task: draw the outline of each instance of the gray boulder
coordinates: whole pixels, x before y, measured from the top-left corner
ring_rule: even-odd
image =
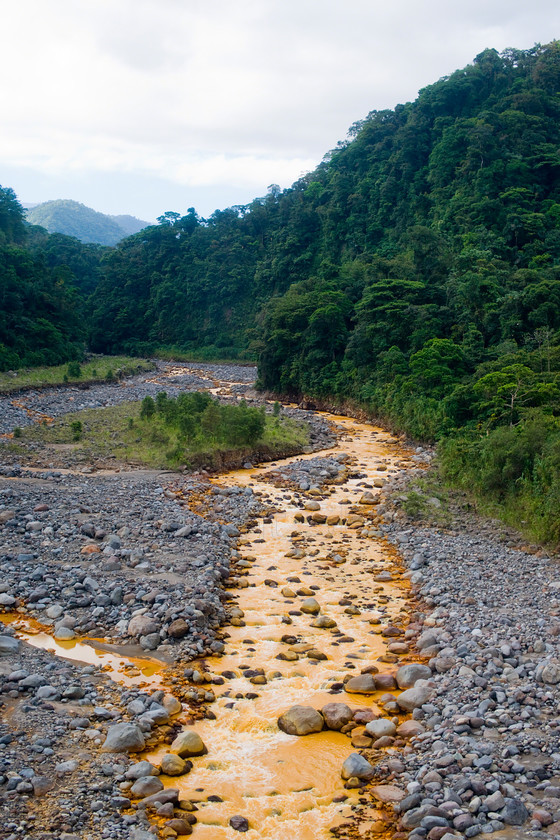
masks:
[[[102,747],[102,751],[117,753],[135,752],[140,751],[145,748],[145,739],[141,730],[138,725],[127,723],[121,723],[111,726],[108,730],[106,740]]]
[[[368,780],[372,778],[374,774],[374,767],[364,758],[358,753],[352,753],[345,761],[343,764],[341,774],[343,779],[348,779],[354,777],[363,780]]]
[[[157,793],[162,790],[163,790],[164,786],[159,777],[150,775],[139,778],[132,786],[130,791],[133,797],[138,798],[143,798]]]
[[[13,653],[18,651],[20,644],[17,639],[7,635],[0,635],[0,653]]]
[[[398,685],[400,689],[406,689],[410,688],[420,679],[430,679],[433,674],[429,666],[418,663],[410,663],[402,666],[397,670],[396,679]]]
[[[434,692],[425,680],[418,680],[415,686],[402,692],[396,699],[398,706],[405,711],[410,711],[421,706],[429,700]]]

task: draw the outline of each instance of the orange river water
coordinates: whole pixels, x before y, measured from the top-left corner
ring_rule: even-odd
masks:
[[[180,788],[182,798],[196,802],[198,822],[192,835],[201,840],[238,840],[240,834],[229,826],[229,817],[239,814],[249,818],[250,830],[243,835],[249,840],[324,840],[332,836],[328,829],[351,813],[349,809],[361,793],[345,789],[340,773],[343,760],[354,751],[348,735],[327,731],[298,738],[279,731],[276,718],[294,704],[311,705],[318,709],[329,702],[344,702],[355,708],[372,708],[381,714],[373,696],[328,693],[331,684],[374,663],[382,671],[394,671],[397,665],[378,661],[391,641],[381,636],[380,628],[393,620],[406,622],[408,592],[394,549],[381,537],[374,524],[375,506],[358,504],[365,490],[377,495],[384,479],[414,465],[410,455],[388,432],[345,417],[325,415],[342,430],[337,448],[319,454],[323,456],[345,453],[356,460],[351,468],[361,476],[327,488],[321,497],[273,486],[263,475],[296,459],[233,472],[215,479],[216,485],[249,485],[262,501],[274,504],[280,511],[241,536],[239,551],[248,561],[246,587],[233,589],[234,604],[242,610],[245,626],[229,626],[225,655],[204,661],[214,676],[228,670],[237,675],[211,687],[218,699],[211,705],[216,720],[197,721],[193,726],[207,745],[208,755],[192,759],[194,767],[186,777],[161,778],[167,786]],[[29,635],[31,643],[53,648],[60,655],[107,666],[116,682],[157,684],[160,663],[133,659],[81,643],[58,642],[43,634]],[[309,596],[285,597],[282,588],[311,587],[323,614],[337,621],[335,630],[312,628],[313,615],[291,615],[291,625],[281,621]],[[297,523],[294,516],[312,514],[302,506],[313,499],[320,503],[320,513],[345,517],[354,511],[366,516],[365,528],[352,529],[344,525]],[[279,640],[285,634],[293,635],[327,656],[323,661],[311,660],[301,650],[295,662],[275,658],[290,647]],[[242,674],[242,667],[264,669],[268,683],[254,686]],[[376,582],[374,577],[387,569],[393,573],[392,581]],[[155,762],[169,747],[145,756]],[[209,795],[218,795],[223,802],[206,801]],[[333,798],[347,795],[346,802],[333,802]],[[349,604],[360,613],[346,612]],[[249,700],[245,695],[252,692],[258,696]]]

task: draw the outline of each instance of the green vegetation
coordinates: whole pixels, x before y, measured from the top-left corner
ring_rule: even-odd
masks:
[[[29,223],[43,227],[51,233],[60,233],[77,239],[84,243],[97,243],[103,245],[114,245],[127,236],[136,233],[146,227],[148,223],[127,215],[121,216],[111,216],[96,211],[76,201],[70,200],[55,200],[42,203],[28,210],[26,214]]]
[[[99,356],[81,364],[76,361],[70,362],[66,365],[23,369],[9,373],[0,373],[0,393],[6,393],[24,388],[39,387],[50,385],[61,385],[65,382],[71,382],[82,383],[106,380],[110,374],[113,379],[115,375],[124,377],[151,370],[156,366],[151,361],[125,356]]]
[[[300,453],[309,441],[307,425],[287,418],[276,418],[243,403],[223,405],[204,393],[181,394],[177,399],[169,399],[163,391],[155,400],[147,396],[142,402],[128,403],[106,408],[88,410],[66,415],[48,426],[39,425],[26,427],[18,435],[18,445],[40,442],[44,446],[74,447],[80,459],[115,458],[120,461],[155,468],[166,468],[184,466],[218,466],[237,456],[239,460],[246,460],[252,456],[272,459],[284,453]]]
[[[270,391],[358,404],[396,429],[423,440],[440,441],[445,474],[450,481],[469,483],[480,496],[539,525],[541,535],[557,540],[555,447],[560,419],[560,41],[526,50],[484,51],[469,65],[421,91],[416,101],[367,115],[316,169],[284,191],[272,185],[265,197],[200,218],[192,207],[184,215],[167,211],[155,225],[97,253],[67,238],[52,243],[43,232],[26,228],[14,194],[3,189],[0,198],[0,368],[80,360],[86,340],[95,352],[148,355],[161,346],[197,359],[259,357],[260,386]],[[543,446],[533,451],[527,441],[538,427]],[[492,458],[502,452],[502,467]]]

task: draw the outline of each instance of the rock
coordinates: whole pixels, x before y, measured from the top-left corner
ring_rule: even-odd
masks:
[[[144,760],[131,765],[125,774],[125,779],[134,780],[147,776],[153,776],[158,775],[159,771],[153,764],[146,760]]]
[[[368,734],[375,738],[379,738],[383,736],[393,736],[396,732],[396,725],[389,720],[380,718],[367,723],[365,729]]]
[[[333,619],[327,616],[323,615],[319,615],[316,620],[311,623],[311,626],[316,628],[323,629],[329,629],[337,627],[337,622]]]
[[[433,691],[431,687],[423,680],[416,682],[414,687],[403,691],[396,699],[398,706],[406,711],[410,711],[423,705],[431,698]]]
[[[245,832],[249,830],[249,823],[248,819],[242,816],[236,815],[231,817],[229,821],[229,825],[235,830],[241,832]]]
[[[135,781],[130,791],[133,797],[138,798],[143,798],[155,794],[164,789],[164,786],[159,777],[150,775],[142,777]]]
[[[5,654],[17,652],[19,650],[20,644],[19,640],[10,636],[4,635],[0,635],[0,653],[5,653]]]
[[[169,829],[179,836],[189,835],[192,834],[192,827],[188,821],[184,819],[178,818],[174,818],[169,820],[165,824],[165,828]]]
[[[207,749],[199,735],[192,730],[183,730],[175,739],[171,745],[171,751],[182,758],[193,756],[199,756],[207,753]]]
[[[167,788],[159,792],[146,797],[141,800],[139,804],[149,808],[158,802],[162,804],[169,803],[177,803],[179,796],[179,790],[175,788]]]
[[[402,789],[394,785],[385,784],[387,785],[377,785],[372,787],[371,792],[373,796],[382,802],[387,803],[399,802],[404,799],[406,794]]]
[[[324,720],[321,714],[312,707],[294,705],[278,718],[278,727],[287,734],[301,736],[322,731],[324,724]]]
[[[361,674],[353,677],[344,684],[344,689],[347,693],[372,694],[378,690],[375,683],[374,676],[370,674]]]
[[[375,772],[374,767],[364,758],[358,753],[353,753],[344,761],[342,768],[341,775],[343,779],[348,779],[355,777],[361,780],[368,780],[372,778]]]
[[[398,726],[396,731],[400,737],[409,738],[421,734],[425,731],[425,727],[418,721],[414,720],[407,720]]]
[[[162,756],[160,767],[163,774],[170,776],[176,776],[183,775],[189,771],[191,765],[183,760],[179,755],[169,753]]]
[[[353,717],[353,712],[347,704],[341,703],[327,703],[321,710],[327,729],[338,731],[350,721]]]
[[[529,817],[529,813],[523,803],[519,799],[508,797],[506,797],[505,802],[506,803],[500,814],[501,820],[507,825],[519,826],[524,824]]]
[[[49,777],[36,775],[31,779],[31,783],[33,787],[33,791],[35,796],[43,796],[53,788],[54,784],[53,780]]]
[[[120,723],[112,726],[108,729],[106,739],[102,747],[103,751],[117,753],[137,752],[144,749],[145,745],[145,739],[141,730],[138,725],[127,723]]]
[[[56,629],[54,633],[54,638],[63,641],[68,641],[72,640],[76,638],[76,633],[70,627],[61,626]]]
[[[417,663],[412,663],[401,666],[396,673],[396,681],[400,689],[406,689],[410,688],[420,679],[430,679],[432,675],[432,671],[428,666]]]
[[[12,596],[6,593],[0,593],[0,607],[8,608],[13,607],[16,603],[16,599]]]
[[[128,635],[135,637],[144,636],[158,632],[159,628],[153,619],[148,617],[145,615],[136,615],[129,621],[127,631]]]
[[[315,598],[308,598],[301,604],[300,608],[302,612],[308,614],[317,615],[320,611],[320,606]]]
[[[170,637],[175,639],[179,639],[183,638],[189,634],[190,630],[190,626],[183,618],[178,618],[169,625],[167,632]]]
[[[374,679],[376,690],[381,691],[391,691],[396,689],[397,685],[395,677],[391,674],[387,673],[379,673],[374,676]]]
[[[553,685],[560,683],[560,663],[553,661],[544,661],[537,666],[536,673],[536,679],[541,681],[546,684]]]

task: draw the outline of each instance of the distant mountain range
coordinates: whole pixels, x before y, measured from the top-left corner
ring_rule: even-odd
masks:
[[[39,225],[45,228],[51,233],[60,233],[75,237],[85,243],[97,243],[105,245],[114,245],[124,238],[138,232],[151,224],[130,215],[109,215],[98,212],[76,201],[70,200],[53,200],[38,204],[27,204],[26,209],[26,217],[28,222],[34,225]]]

